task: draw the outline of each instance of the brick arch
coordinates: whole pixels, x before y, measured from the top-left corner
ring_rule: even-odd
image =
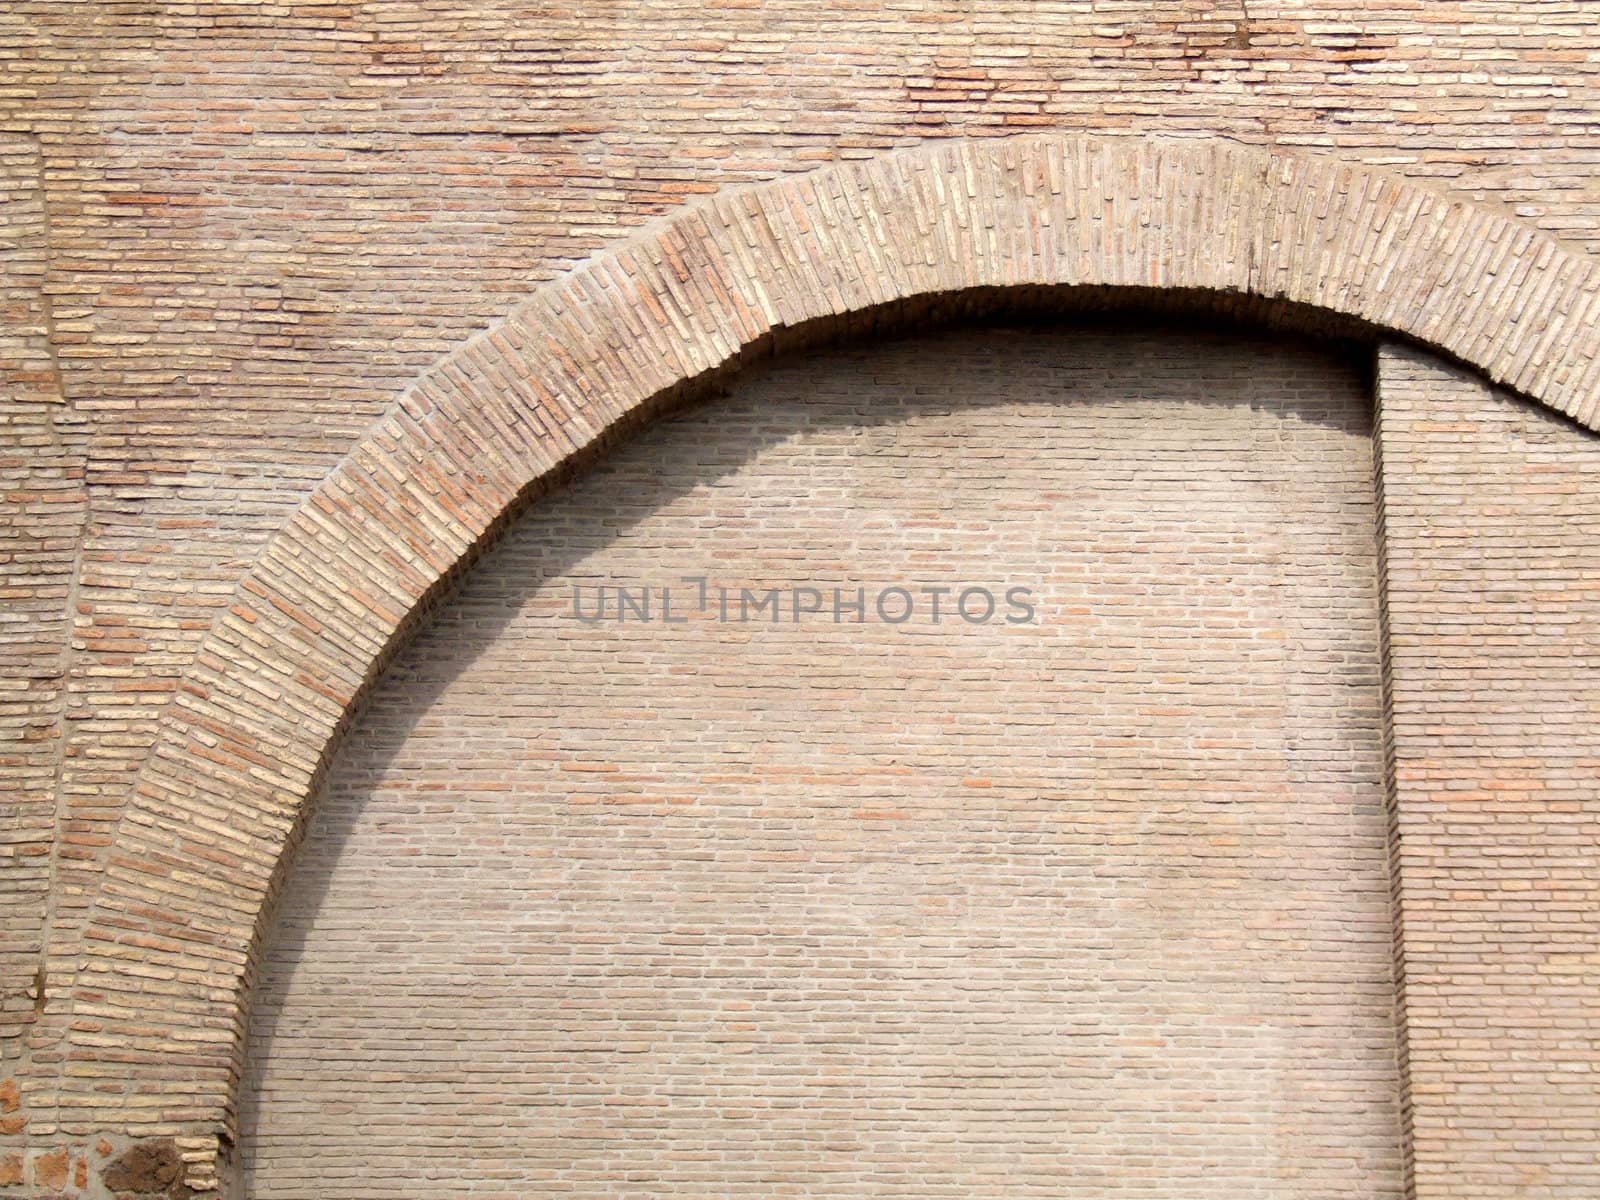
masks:
[[[1183,289],[1289,302],[1348,317],[1433,347],[1592,428],[1600,411],[1600,267],[1503,214],[1360,166],[1220,142],[1093,138],[1058,135],[938,143],[727,193],[658,223],[550,285],[421,376],[291,517],[245,577],[187,673],[122,818],[72,983],[62,1122],[192,1134],[193,1182],[204,1186],[231,1109],[255,939],[281,858],[346,714],[438,583],[470,556],[516,499],[659,395],[717,368],[773,332],[902,300],[983,288],[1077,285]],[[97,1089],[110,1078],[125,1088],[110,1096]]]

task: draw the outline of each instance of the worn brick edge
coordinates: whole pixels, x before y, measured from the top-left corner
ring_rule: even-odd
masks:
[[[1504,214],[1365,167],[1211,140],[1055,136],[941,142],[722,194],[659,223],[535,293],[501,324],[462,346],[422,375],[287,522],[247,574],[188,671],[122,817],[78,955],[50,985],[63,1040],[56,1094],[32,1096],[65,1133],[108,1130],[180,1138],[195,1189],[215,1188],[218,1147],[229,1138],[256,932],[279,863],[341,723],[424,598],[469,554],[519,496],[657,395],[730,361],[743,347],[781,330],[917,296],[1021,285],[1169,288],[1250,295],[1333,311],[1430,346],[1593,429],[1600,403],[1600,285],[1593,262]]]

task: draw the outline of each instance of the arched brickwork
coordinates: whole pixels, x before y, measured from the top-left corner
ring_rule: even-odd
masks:
[[[75,973],[60,1113],[64,1124],[191,1134],[192,1181],[208,1181],[207,1136],[226,1127],[253,943],[278,864],[339,724],[419,605],[520,496],[655,396],[727,363],[743,348],[775,331],[908,298],[1023,284],[1191,289],[1289,302],[1347,316],[1435,348],[1592,428],[1600,414],[1600,276],[1594,263],[1504,215],[1365,168],[1224,143],[1047,136],[934,144],[723,195],[655,225],[546,289],[422,376],[293,516],[241,582],[234,602],[200,649],[123,816]]]

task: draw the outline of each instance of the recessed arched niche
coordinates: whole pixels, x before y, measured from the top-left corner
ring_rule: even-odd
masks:
[[[377,1197],[415,1191],[602,1196],[1399,1196],[1401,1152],[1382,742],[1370,349],[1356,343],[1129,314],[921,325],[782,355],[635,432],[517,517],[385,672],[330,767],[264,943],[243,1092],[240,1156],[250,1196]]]

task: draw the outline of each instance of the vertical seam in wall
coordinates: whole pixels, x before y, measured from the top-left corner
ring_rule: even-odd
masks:
[[[87,533],[91,523],[91,505],[88,481],[89,440],[86,426],[81,429],[79,456],[80,517],[67,584],[61,645],[59,652],[60,701],[57,716],[58,727],[52,775],[54,814],[46,903],[43,912],[39,961],[34,980],[36,1021],[47,1008],[48,967],[56,928],[58,885],[65,815],[64,779],[71,686],[77,664],[77,613]],[[72,401],[66,389],[58,351],[58,339],[49,287],[43,286],[39,295],[40,309],[45,329],[46,351],[61,406],[57,429],[67,426],[77,430],[80,424]],[[56,257],[49,191],[45,184],[46,160],[41,139],[34,133],[28,133],[35,155],[34,191],[41,211],[45,254],[44,280],[48,283],[55,270]],[[52,1126],[59,1120],[59,1087],[51,1095],[50,1117]]]
[[[1382,735],[1393,970],[1395,1045],[1398,1086],[1398,1111],[1403,1193],[1407,1200],[1416,1200],[1413,1109],[1411,1093],[1407,1010],[1405,934],[1394,721],[1392,651],[1389,610],[1388,541],[1383,444],[1385,414],[1383,362],[1389,343],[1378,343],[1372,364],[1373,442],[1373,467],[1375,498],[1375,531],[1379,600],[1378,611],[1380,646]]]

